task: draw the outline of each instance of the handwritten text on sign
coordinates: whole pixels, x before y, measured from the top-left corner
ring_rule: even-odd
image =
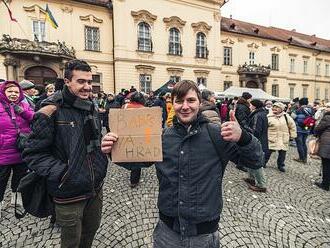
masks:
[[[161,136],[162,132],[161,123],[161,108],[157,107],[152,108],[112,109],[110,111],[109,120],[111,132],[116,133],[119,137],[112,150],[112,162],[139,162],[162,161],[162,147]]]

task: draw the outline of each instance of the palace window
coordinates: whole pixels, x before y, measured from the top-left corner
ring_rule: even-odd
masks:
[[[307,86],[303,86],[303,97],[307,97]]]
[[[206,37],[204,33],[200,32],[198,34],[197,32],[196,47],[196,57],[199,58],[207,58],[208,56],[208,51],[206,41]]]
[[[303,73],[306,74],[307,74],[308,70],[308,62],[309,61],[305,60],[303,62]]]
[[[96,92],[100,92],[101,88],[101,75],[99,74],[93,74],[92,77],[93,82],[92,83],[92,88],[94,93]]]
[[[207,85],[207,79],[204,77],[197,77],[197,84],[198,86],[202,84],[203,85],[206,87]]]
[[[95,27],[93,27],[85,26],[85,49],[91,51],[100,51],[100,33],[99,28]]]
[[[172,28],[168,31],[170,32],[169,43],[169,54],[174,55],[182,55],[182,48],[181,44],[180,31],[176,28]]]
[[[33,22],[33,35],[34,35],[33,39],[40,42],[45,41],[45,23],[44,21],[36,20],[34,21]]]
[[[152,50],[152,44],[150,28],[149,24],[148,24],[144,22],[140,22],[138,26],[138,50],[141,51],[151,52]]]
[[[316,88],[315,95],[315,99],[319,100],[320,98],[320,88]]]
[[[322,63],[318,62],[316,64],[316,74],[317,76],[321,76],[321,64]]]
[[[224,81],[223,91],[224,89],[224,91],[232,86],[232,81]]]
[[[290,73],[294,73],[295,71],[295,58],[290,58]]]
[[[325,96],[324,98],[327,102],[329,99],[328,89],[326,87],[325,92]]]
[[[289,95],[290,99],[294,99],[295,98],[294,93],[294,86],[290,86],[289,91]]]
[[[271,66],[272,70],[279,70],[279,55],[277,54],[272,54],[272,62]]]
[[[230,47],[224,47],[224,59],[223,64],[226,65],[232,65],[232,48]]]
[[[140,86],[140,91],[145,92],[143,93],[147,93],[149,94],[151,90],[151,87],[152,79],[150,74],[140,74],[139,78]]]
[[[328,77],[330,76],[329,70],[330,68],[329,64],[325,64],[325,76]]]
[[[249,52],[249,64],[251,65],[255,64],[255,52]]]
[[[279,85],[275,84],[276,85],[272,85],[272,95],[278,97],[279,95]]]
[[[176,83],[181,81],[181,77],[179,76],[170,76],[170,81],[174,81],[172,82]]]

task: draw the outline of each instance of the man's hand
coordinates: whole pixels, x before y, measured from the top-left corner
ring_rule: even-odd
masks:
[[[230,112],[230,121],[226,122],[221,125],[221,134],[223,138],[225,141],[236,142],[240,140],[242,132],[242,130],[240,126],[235,117],[235,113],[232,109]]]
[[[102,152],[107,154],[111,153],[112,148],[114,144],[117,140],[118,139],[118,135],[110,132],[111,133],[107,133],[103,138],[101,142],[101,150]]]

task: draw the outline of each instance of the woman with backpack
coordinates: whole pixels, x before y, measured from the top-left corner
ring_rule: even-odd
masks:
[[[0,160],[0,217],[4,198],[4,195],[11,172],[13,173],[11,181],[11,188],[12,192],[11,203],[13,206],[17,200],[18,205],[22,205],[21,195],[16,192],[21,178],[27,174],[27,168],[21,157],[21,153],[18,149],[16,142],[19,132],[26,134],[32,131],[29,126],[33,118],[34,112],[28,103],[24,102],[24,95],[22,90],[18,83],[14,81],[6,81],[0,85]]]
[[[273,151],[278,151],[277,166],[281,172],[285,172],[285,163],[286,151],[288,150],[290,138],[296,138],[297,135],[296,130],[296,126],[293,120],[290,116],[285,113],[286,105],[280,102],[273,103],[272,112],[268,116],[268,141],[269,151],[265,155],[265,165],[269,160],[271,155]]]
[[[307,106],[308,104],[308,98],[300,98],[299,101],[298,109],[296,111],[294,115],[294,119],[296,124],[297,132],[297,136],[296,141],[299,158],[294,158],[295,161],[302,163],[307,163],[307,146],[306,141],[308,136],[313,128],[315,124],[315,120],[313,117],[313,111],[311,107]]]

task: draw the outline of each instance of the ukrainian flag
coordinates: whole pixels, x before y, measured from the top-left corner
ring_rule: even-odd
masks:
[[[47,19],[53,28],[57,29],[58,25],[53,16],[48,6],[48,4],[46,4],[46,21]]]

